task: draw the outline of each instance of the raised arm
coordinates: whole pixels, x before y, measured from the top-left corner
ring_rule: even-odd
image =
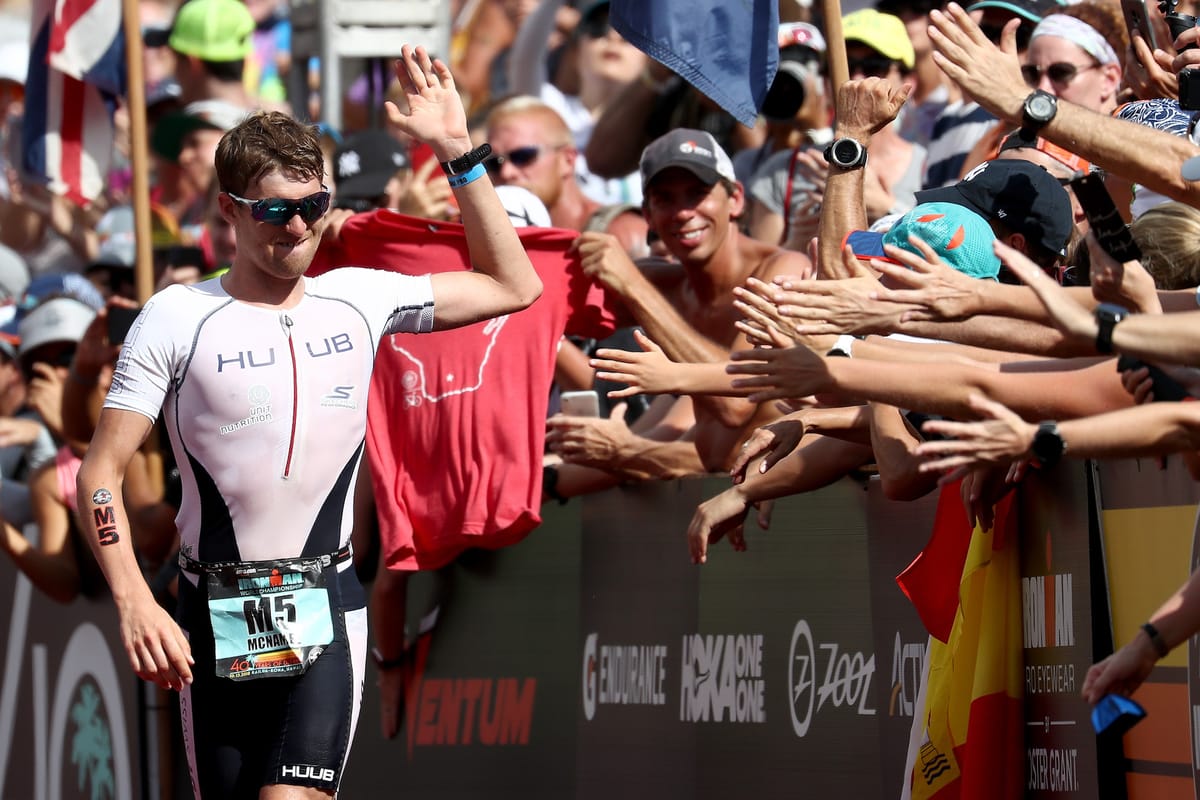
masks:
[[[867,222],[864,198],[864,163],[846,170],[831,163],[822,204],[818,233],[819,271],[822,277],[835,278],[850,277],[843,268],[840,251],[846,235],[852,231],[866,229]],[[837,90],[835,140],[846,138],[858,142],[865,150],[873,135],[895,119],[908,95],[909,88],[897,88],[881,78],[847,81]]]
[[[1095,112],[1059,98],[1056,116],[1039,131],[1039,135],[1103,167],[1110,172],[1140,184],[1176,200],[1195,205],[1200,202],[1200,183],[1187,181],[1180,175],[1183,162],[1200,152],[1187,138]],[[939,67],[981,105],[994,115],[1016,127],[1023,123],[1023,101],[1031,92],[1021,75],[1015,44],[1016,19],[1005,28],[1001,49],[990,42],[961,6],[952,2],[945,11],[931,11],[929,35],[935,49],[934,58]]]
[[[462,174],[450,179],[465,229],[473,270],[438,273],[432,276],[435,301],[435,329],[451,328],[521,310],[538,298],[543,287],[481,163]],[[440,162],[451,162],[472,152],[465,112],[448,67],[439,60],[431,60],[423,47],[402,46],[402,56],[396,63],[396,75],[405,94],[407,110],[389,101],[385,107],[390,122],[401,131],[429,145]]]

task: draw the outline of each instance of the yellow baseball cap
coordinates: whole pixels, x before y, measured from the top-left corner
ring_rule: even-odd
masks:
[[[907,69],[912,69],[915,64],[915,52],[903,21],[893,15],[879,12],[872,9],[864,9],[845,16],[842,21],[843,37],[846,42],[859,42],[875,50],[885,57],[901,63]]]

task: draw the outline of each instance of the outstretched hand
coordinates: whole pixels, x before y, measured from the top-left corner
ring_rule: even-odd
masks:
[[[706,563],[708,547],[726,537],[735,551],[740,552],[745,550],[744,524],[750,505],[735,485],[700,504],[695,511],[687,532],[689,551],[693,565]]]
[[[934,48],[933,60],[948,77],[961,87],[973,99],[995,116],[1010,122],[1020,123],[1024,99],[1029,91],[1021,74],[1016,45],[1016,32],[1021,20],[1015,17],[1004,26],[1000,48],[990,41],[961,5],[951,1],[944,11],[936,10],[930,12],[929,36]]]
[[[803,397],[827,391],[832,389],[829,372],[824,358],[803,345],[799,345],[785,349],[758,349],[737,351],[730,355],[734,362],[725,369],[729,374],[750,376],[736,379],[731,383],[735,388],[755,390],[748,398],[751,402],[760,403],[770,400]]]
[[[756,459],[761,458],[757,467],[758,473],[764,473],[796,449],[804,435],[806,428],[801,411],[790,416],[759,427],[742,446],[730,468],[731,475],[734,483],[739,484],[745,481],[747,468]]]
[[[405,44],[401,49],[401,58],[395,62],[395,73],[404,93],[406,109],[390,101],[384,105],[389,122],[402,132],[430,145],[440,158],[454,142],[470,141],[465,111],[449,68],[440,59],[431,59],[424,47]]]
[[[976,394],[967,399],[970,407],[982,416],[983,420],[972,422],[958,422],[946,420],[935,420],[924,423],[923,431],[953,438],[922,442],[916,449],[916,456],[927,460],[918,467],[923,472],[941,472],[1010,462],[1028,456],[1038,427],[1027,422],[1001,404]]]
[[[927,243],[915,236],[910,236],[908,242],[919,249],[921,256],[890,244],[884,246],[886,254],[899,264],[873,259],[870,265],[895,286],[908,288],[881,288],[871,296],[879,301],[907,306],[901,317],[902,321],[951,321],[963,319],[975,313],[974,300],[985,284],[944,264],[938,255]]]
[[[639,329],[634,329],[634,337],[643,350],[639,352],[608,348],[597,349],[596,356],[588,363],[597,371],[597,379],[628,384],[625,388],[608,392],[609,398],[620,398],[643,394],[657,394],[677,391],[672,380],[668,379],[670,368],[675,363],[668,358],[660,346]]]

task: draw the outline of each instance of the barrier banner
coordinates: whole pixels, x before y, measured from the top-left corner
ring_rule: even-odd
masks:
[[[0,641],[4,644],[0,681],[0,797],[87,800],[95,798],[133,798],[141,796],[137,704],[138,681],[128,664],[120,637],[115,608],[107,595],[94,600],[81,598],[67,605],[54,603],[38,592],[7,558],[0,558],[0,582],[8,601],[0,605]]]
[[[896,798],[905,780],[905,759],[921,681],[927,659],[928,635],[913,605],[900,589],[896,579],[926,545],[932,534],[937,503],[936,491],[913,502],[894,502],[886,498],[878,481],[871,481],[866,491],[871,614],[879,693],[879,717],[881,798]]]
[[[402,729],[393,741],[384,740],[380,733],[379,700],[373,663],[368,669],[358,730],[339,794],[349,798],[418,797],[459,798],[560,798],[574,795],[575,728],[579,705],[579,661],[575,644],[579,628],[580,516],[582,503],[545,505],[545,523],[519,545],[497,551],[471,551],[438,573],[416,573],[409,600],[409,621],[415,631],[418,619],[436,606],[436,625],[418,638],[411,663],[406,667],[407,693]]]
[[[1019,528],[1021,539],[1021,605],[1023,612],[1026,773],[1026,798],[1098,798],[1096,739],[1090,720],[1090,708],[1080,695],[1084,677],[1093,660],[1088,498],[1086,470],[1070,463],[1056,470],[1038,472],[1035,479],[1021,483]]]

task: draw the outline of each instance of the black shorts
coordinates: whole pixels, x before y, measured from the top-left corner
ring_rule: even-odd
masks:
[[[334,640],[301,676],[236,681],[214,675],[214,645],[203,585],[194,587],[186,573],[180,575],[177,618],[190,640],[194,662],[192,684],[179,694],[185,755],[196,800],[211,798],[257,800],[261,786],[273,784],[299,785],[337,791],[358,718],[365,667],[367,631],[366,597],[349,562],[330,588],[331,606],[334,610]]]

